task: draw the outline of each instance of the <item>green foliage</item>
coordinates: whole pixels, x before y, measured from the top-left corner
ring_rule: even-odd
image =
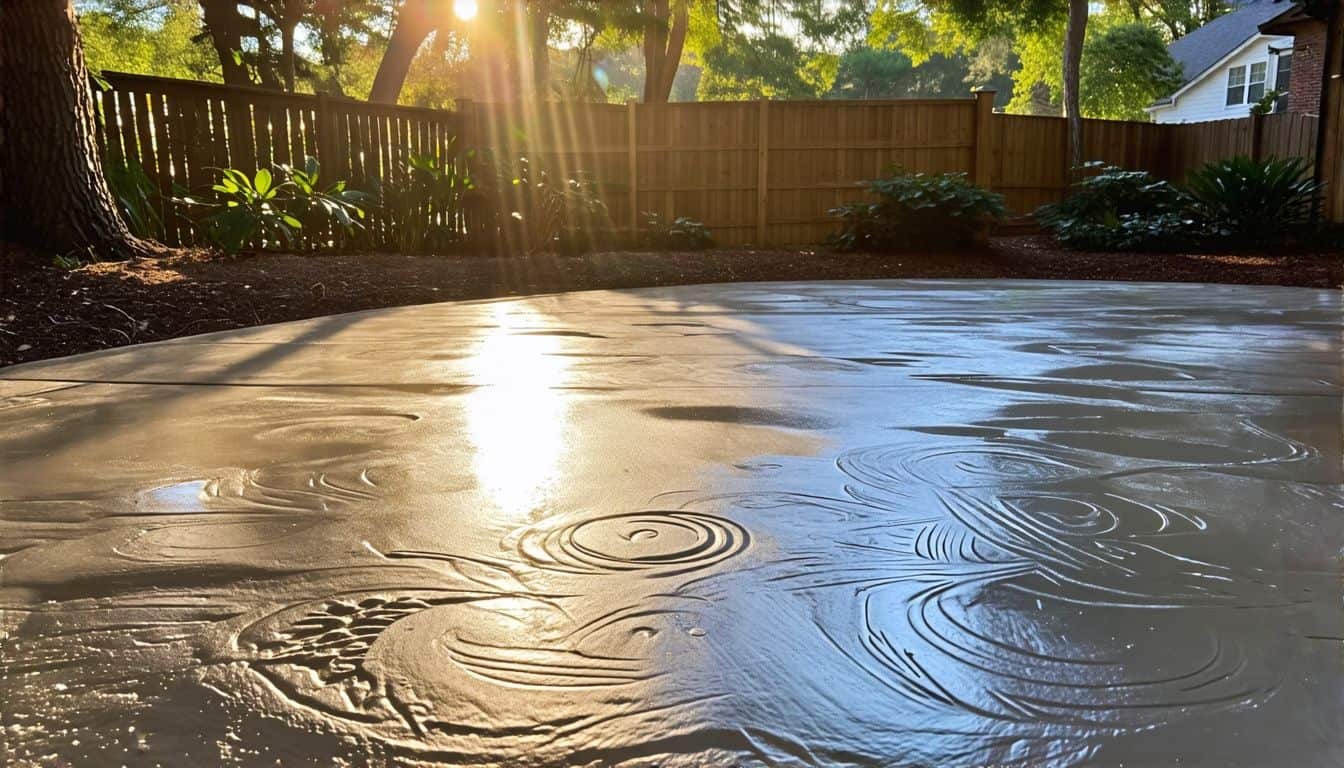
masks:
[[[76,4],[84,56],[90,73],[108,70],[196,80],[220,82],[219,61],[208,43],[201,37],[200,13],[196,0],[162,0],[132,3],[125,0],[79,0]]]
[[[614,230],[607,207],[601,198],[601,186],[587,173],[580,171],[568,174],[556,174],[524,156],[511,163],[487,156],[479,157],[483,170],[477,174],[482,180],[483,222],[472,222],[477,227],[483,225],[499,246],[531,252],[557,251],[567,253],[588,251],[612,243]]]
[[[109,157],[104,160],[104,173],[109,189],[130,232],[137,237],[162,241],[165,236],[163,223],[160,211],[161,201],[158,187],[148,176],[141,165],[134,160],[121,161],[117,158]]]
[[[278,165],[277,173],[261,168],[252,176],[231,168],[217,169],[219,177],[207,194],[181,196],[174,200],[193,213],[193,225],[211,243],[229,253],[237,252],[253,242],[263,249],[294,248],[303,244],[297,239],[306,224],[316,236],[326,229],[339,227],[348,233],[362,227],[364,194],[346,189],[345,181],[338,181],[324,188],[319,187],[319,165],[309,157],[303,170]]]
[[[465,235],[461,222],[465,196],[475,187],[472,177],[454,136],[444,157],[437,157],[404,150],[396,173],[377,184],[376,195],[382,210],[392,222],[393,244],[402,253],[444,250],[460,243]]]
[[[965,98],[974,86],[987,85],[1000,91],[1005,102],[1011,88],[1011,80],[988,71],[980,59],[973,61],[958,53],[950,54],[934,53],[916,66],[907,54],[897,50],[860,47],[845,52],[840,58],[838,71],[828,95],[833,97],[863,99],[915,97],[938,98]]]
[[[861,99],[893,98],[907,95],[902,82],[912,74],[914,67],[909,57],[900,51],[861,47],[845,52],[841,57],[836,79],[832,87],[832,95],[848,98]]]
[[[1085,117],[1109,119],[1146,121],[1148,116],[1144,108],[1176,89],[1182,82],[1181,69],[1166,50],[1166,41],[1156,28],[1146,23],[1127,21],[1120,14],[1103,14],[1093,18],[1089,24],[1081,64],[1079,90],[1081,111]],[[1063,85],[1064,23],[1062,19],[1029,33],[1021,33],[1018,38],[1021,67],[1013,73],[1014,99],[1009,105],[1009,112],[1032,114],[1059,114]]]
[[[189,208],[201,211],[194,218],[194,223],[214,245],[230,253],[237,252],[250,243],[258,242],[263,249],[273,249],[282,244],[291,248],[302,223],[286,210],[286,198],[280,195],[288,192],[293,183],[285,181],[276,182],[271,171],[260,168],[252,178],[235,168],[218,169],[219,179],[211,188],[212,195],[181,197],[180,202]]]
[[[1059,203],[1044,206],[1036,212],[1037,221],[1067,246],[1082,249],[1111,250],[1162,250],[1185,247],[1260,245],[1282,241],[1304,223],[1322,186],[1309,178],[1305,162],[1300,159],[1254,161],[1243,156],[1210,164],[1190,175],[1186,191],[1141,171],[1128,171],[1100,163],[1088,163],[1087,170],[1097,172],[1076,185],[1074,194]]]
[[[1307,163],[1300,158],[1256,160],[1240,156],[1210,164],[1190,175],[1187,183],[1194,200],[1194,208],[1214,237],[1233,243],[1267,243],[1281,240],[1306,220],[1322,186],[1311,178]]]
[[[1144,171],[1130,171],[1100,162],[1091,162],[1083,167],[1088,177],[1074,185],[1073,193],[1061,202],[1042,206],[1035,215],[1039,223],[1063,244],[1071,248],[1105,250],[1151,250],[1169,248],[1185,244],[1198,235],[1198,226],[1188,213],[1191,200],[1187,194],[1165,181],[1156,179]]]
[[[1146,121],[1149,117],[1143,108],[1177,89],[1183,81],[1180,67],[1167,52],[1165,41],[1156,29],[1142,23],[1133,22],[1106,27],[1087,37],[1080,73],[1080,92],[1081,106],[1086,116],[1106,119]]]
[[[1263,97],[1253,105],[1250,110],[1250,114],[1254,116],[1263,116],[1272,113],[1276,102],[1283,93],[1277,90],[1270,90],[1265,93]]]
[[[964,173],[947,173],[932,175],[895,170],[891,177],[868,182],[868,189],[877,202],[853,202],[831,210],[830,214],[841,219],[843,227],[835,242],[838,249],[849,251],[891,251],[940,249],[963,247],[976,243],[987,234],[988,226],[1006,213],[1002,196],[976,186],[968,181]]]
[[[350,235],[363,226],[361,222],[366,216],[365,208],[374,198],[366,193],[348,188],[346,181],[339,180],[323,188],[320,183],[320,165],[314,157],[308,156],[303,169],[281,164],[278,168],[289,181],[287,211],[300,221],[305,230],[314,236],[330,225],[338,226],[345,235]]]
[[[525,236],[524,241],[530,250],[547,250],[554,248],[564,253],[589,251],[609,241],[613,228],[607,207],[600,197],[597,183],[585,172],[577,172],[567,177],[556,178],[545,170],[533,168],[525,158],[521,158],[519,176],[512,183],[521,192],[520,203],[512,212],[512,217],[521,223]]]
[[[796,99],[815,99],[832,85],[839,62],[838,57],[830,54],[806,54],[792,37],[776,34],[755,38],[734,34],[724,36],[721,42],[703,53],[701,60],[704,67],[698,89],[698,97],[703,100]]]
[[[86,262],[81,258],[77,252],[66,254],[55,254],[52,258],[52,266],[58,269],[66,271],[78,269],[86,265]]]
[[[657,212],[645,212],[642,238],[646,247],[656,250],[681,251],[702,250],[713,246],[714,242],[711,232],[703,223],[686,217],[678,217],[667,224]]]
[[[704,100],[760,99],[812,99],[831,90],[841,60],[836,52],[858,45],[867,19],[863,3],[824,3],[813,0],[718,0],[693,4],[688,49],[702,69],[697,97]]]

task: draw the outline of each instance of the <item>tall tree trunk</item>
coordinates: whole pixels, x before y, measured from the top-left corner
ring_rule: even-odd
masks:
[[[529,82],[523,90],[530,93],[531,97],[537,100],[546,100],[550,95],[549,44],[549,23],[550,11],[546,0],[531,0],[527,5],[527,38],[528,56],[530,65]]]
[[[683,51],[689,24],[689,0],[645,0],[643,7],[644,14],[653,18],[645,26],[642,48],[645,62],[645,80],[642,98],[645,103],[664,103],[668,102]]]
[[[282,26],[281,31],[282,50],[281,55],[281,66],[285,90],[291,92],[295,91],[296,75],[296,69],[294,45],[295,30],[294,26]]]
[[[669,101],[683,51],[689,26],[689,0],[674,0],[673,13],[660,73],[659,91],[656,95],[662,104]]]
[[[0,178],[4,185],[3,225],[6,238],[62,253],[74,251],[89,252],[103,259],[153,255],[163,248],[132,236],[121,218],[104,179],[100,155],[93,130],[94,104],[71,0],[31,0],[21,8],[7,7],[0,15],[0,167]]]
[[[1069,5],[1065,39],[1063,70],[1063,107],[1067,122],[1068,144],[1068,156],[1071,174],[1076,173],[1083,163],[1082,150],[1082,118],[1080,108],[1080,67],[1088,18],[1088,0],[1069,0]]]
[[[651,19],[646,22],[642,44],[645,67],[645,77],[643,93],[643,102],[648,103],[657,103],[658,86],[661,84],[668,33],[669,0],[646,0],[643,4],[643,13]]]
[[[297,26],[301,23],[305,10],[306,0],[285,0],[282,6],[282,13],[278,23],[281,33],[281,72],[285,88],[289,92],[295,91],[296,77],[296,69],[295,34]]]
[[[236,0],[201,0],[202,20],[218,57],[224,82],[231,85],[251,85],[252,81],[246,67],[241,60],[243,30],[246,20],[238,13]]]
[[[413,59],[426,38],[435,29],[436,23],[431,12],[432,0],[405,0],[400,9],[390,38],[374,80],[369,97],[370,101],[385,103],[396,103]]]

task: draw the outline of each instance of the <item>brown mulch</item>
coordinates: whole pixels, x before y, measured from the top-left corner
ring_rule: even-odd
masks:
[[[450,300],[588,289],[741,281],[906,278],[1028,278],[1269,284],[1338,289],[1344,281],[1344,255],[1331,253],[1272,255],[1257,253],[1220,255],[1079,253],[1061,250],[1042,236],[996,237],[985,251],[948,254],[839,254],[823,249],[765,250],[717,250],[698,252],[608,252],[577,256],[472,257],[369,254],[311,256],[262,254],[227,257],[197,252],[141,261],[95,264],[72,270],[57,269],[44,259],[12,253],[0,263],[0,366],[174,337],[373,308]]]

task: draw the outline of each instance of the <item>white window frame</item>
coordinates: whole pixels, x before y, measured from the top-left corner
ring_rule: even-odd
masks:
[[[1225,109],[1235,109],[1245,106],[1246,86],[1249,79],[1249,65],[1239,65],[1228,68],[1224,95]],[[1239,100],[1228,104],[1227,100],[1233,89],[1239,89]],[[1234,83],[1234,74],[1240,74],[1240,83]]]
[[[1245,104],[1253,105],[1262,99],[1265,94],[1270,90],[1268,86],[1269,80],[1269,60],[1250,62],[1247,75]],[[1261,90],[1259,98],[1252,98],[1251,93],[1252,87],[1259,85]],[[1260,75],[1260,80],[1256,82],[1254,73],[1257,66],[1262,67]]]
[[[1271,89],[1272,76],[1275,71],[1267,57],[1266,59],[1233,66],[1227,69],[1227,77],[1224,92],[1224,109],[1240,111],[1253,106],[1259,99],[1251,100],[1250,95],[1251,85],[1258,85],[1263,86],[1263,93],[1268,93]],[[1227,94],[1235,88],[1240,88],[1240,101],[1232,104],[1226,104]],[[1263,66],[1263,79],[1256,81],[1252,81],[1252,71],[1255,66]],[[1241,83],[1233,85],[1233,75],[1238,72],[1241,74]]]

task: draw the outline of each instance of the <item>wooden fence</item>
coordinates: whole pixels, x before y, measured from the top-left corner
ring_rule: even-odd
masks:
[[[1170,153],[1166,176],[1179,181],[1188,173],[1210,162],[1237,155],[1246,155],[1258,158],[1277,157],[1302,157],[1309,161],[1314,157],[1318,120],[1315,116],[1292,113],[1281,113],[1247,118],[1163,126],[1170,143]]]
[[[637,231],[646,212],[700,219],[725,245],[818,243],[835,230],[827,209],[862,196],[859,184],[895,165],[917,172],[965,172],[979,184],[1003,193],[1012,212],[1025,215],[1040,204],[1060,199],[1069,185],[1064,119],[993,114],[991,92],[965,99],[777,102],[709,102],[644,105],[550,103],[532,106],[462,102],[451,112],[107,72],[110,88],[95,93],[102,117],[98,134],[109,157],[137,159],[166,196],[174,185],[196,189],[212,181],[211,167],[257,168],[317,156],[327,179],[343,178],[365,187],[396,176],[399,163],[410,153],[449,157],[452,143],[503,158],[528,157],[532,165],[570,176],[581,172],[596,182],[618,228]],[[1314,117],[1286,114],[1231,121],[1180,125],[1084,120],[1084,157],[1177,179],[1208,161],[1236,154],[1311,156],[1316,132]],[[390,241],[400,222],[379,212],[369,226]],[[166,235],[172,244],[188,237],[178,220]]]

